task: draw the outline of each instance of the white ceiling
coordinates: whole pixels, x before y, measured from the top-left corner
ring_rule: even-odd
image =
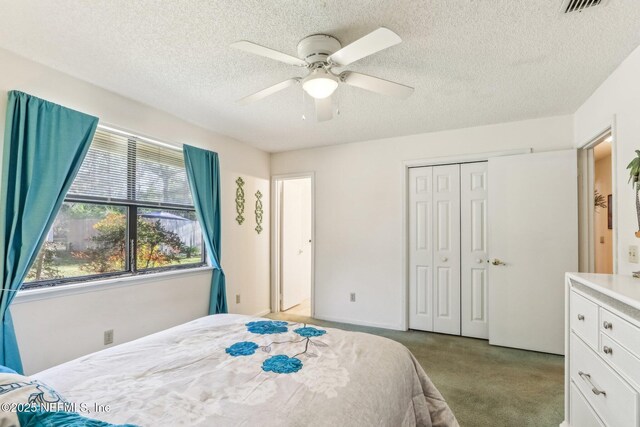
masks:
[[[547,116],[573,112],[640,42],[640,0],[611,0],[608,6],[583,13],[563,16],[559,12],[560,0],[411,0],[395,1],[279,0],[207,1],[95,0],[0,0],[0,47],[209,128],[272,152],[306,147],[342,143]],[[349,69],[412,85],[417,91],[403,102],[342,85],[336,93],[341,115],[330,122],[303,121],[302,88],[295,86],[251,106],[235,106],[235,99],[304,72],[300,69],[229,48],[230,42],[245,39],[295,55],[297,42],[311,33],[333,34],[345,45],[380,26],[385,26],[400,34],[404,43],[352,64]]]

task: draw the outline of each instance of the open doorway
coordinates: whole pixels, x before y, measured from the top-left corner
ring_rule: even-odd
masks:
[[[274,273],[273,278],[273,292],[272,311],[301,316],[313,316],[313,310],[312,298],[313,276],[313,174],[308,174],[273,178],[274,194],[274,222],[273,251],[274,255],[273,264]]]
[[[605,274],[613,274],[616,270],[616,252],[615,189],[613,176],[614,164],[614,141],[611,129],[608,129],[582,148],[579,153],[581,193],[580,210],[581,240],[581,271]]]
[[[612,205],[613,201],[612,186],[612,175],[611,136],[610,136],[594,147],[594,220],[593,224],[594,242],[594,273],[613,274],[613,230]]]

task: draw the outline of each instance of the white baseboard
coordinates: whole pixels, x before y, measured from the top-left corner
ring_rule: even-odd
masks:
[[[271,311],[270,309],[266,309],[254,314],[253,316],[258,317],[262,317],[270,313],[271,313]]]
[[[563,421],[559,426],[560,427],[570,427],[570,426],[567,421]]]
[[[316,313],[314,318],[321,320],[343,323],[356,325],[363,326],[394,330],[404,331],[406,330],[400,326],[402,325],[393,325],[384,323],[380,323],[344,318],[335,317],[331,316],[327,316]]]

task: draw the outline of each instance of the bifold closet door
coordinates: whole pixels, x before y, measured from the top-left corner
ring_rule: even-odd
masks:
[[[409,328],[427,331],[433,331],[433,185],[433,167],[422,167],[409,169],[409,262],[410,266],[409,277]]]
[[[459,335],[461,331],[460,326],[460,220],[460,165],[433,166],[434,200],[434,268],[434,332],[438,332]]]
[[[410,307],[409,324],[410,328],[452,334],[460,334],[460,165],[445,165],[410,169],[409,173],[410,269]]]
[[[488,339],[488,250],[487,239],[488,225],[487,221],[488,211],[488,162],[461,164],[461,310],[461,334],[464,336]]]

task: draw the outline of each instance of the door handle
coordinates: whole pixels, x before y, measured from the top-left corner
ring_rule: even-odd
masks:
[[[492,265],[497,266],[501,265],[505,266],[507,264],[497,258],[494,258],[490,260],[487,260],[488,263],[489,261]]]
[[[443,262],[447,262],[448,260],[448,258],[446,257],[441,257],[441,261]]]

